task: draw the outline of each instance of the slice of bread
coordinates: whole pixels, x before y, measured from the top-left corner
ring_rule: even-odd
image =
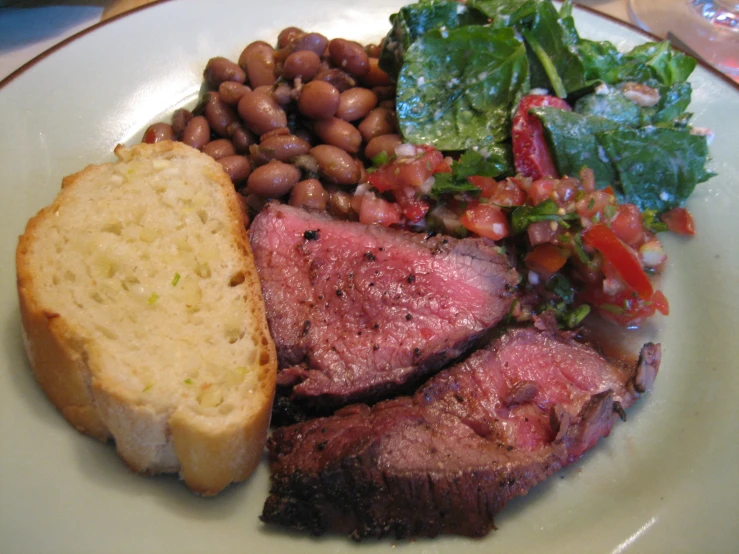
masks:
[[[53,203],[31,219],[19,241],[16,257],[18,289],[26,349],[37,380],[55,406],[78,430],[103,440],[114,439],[118,453],[134,471],[150,474],[178,472],[191,489],[206,496],[216,494],[230,483],[247,478],[259,463],[268,429],[276,378],[276,355],[266,321],[258,276],[254,267],[242,207],[231,182],[217,161],[183,144],[166,142],[116,149],[117,163],[91,166],[63,180],[62,189]]]

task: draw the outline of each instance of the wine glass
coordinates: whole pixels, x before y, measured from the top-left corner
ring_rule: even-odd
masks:
[[[696,55],[739,81],[739,1],[735,0],[629,0],[629,8],[632,19],[643,29],[662,38],[668,38],[683,49]]]

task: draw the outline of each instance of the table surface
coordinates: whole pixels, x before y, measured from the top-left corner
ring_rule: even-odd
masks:
[[[129,10],[152,2],[154,0],[67,0],[63,2],[44,0],[0,0],[0,81],[33,58],[65,39],[103,20],[122,14]],[[629,21],[627,4],[627,0],[574,0],[579,4],[588,6],[594,9],[625,21]]]

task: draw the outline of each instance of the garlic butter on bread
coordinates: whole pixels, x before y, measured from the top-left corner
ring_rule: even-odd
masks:
[[[275,390],[276,357],[265,316],[258,275],[254,267],[241,204],[229,178],[215,160],[181,143],[167,142],[115,148],[119,162],[94,166],[65,178],[55,201],[30,220],[19,241],[16,256],[18,290],[27,355],[39,384],[68,421],[80,431],[102,440],[114,439],[118,453],[133,470],[146,474],[178,473],[191,489],[203,495],[215,495],[230,483],[246,479],[261,459]]]

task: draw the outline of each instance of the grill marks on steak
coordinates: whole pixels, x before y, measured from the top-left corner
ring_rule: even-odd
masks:
[[[480,335],[500,321],[509,311],[518,277],[499,250],[479,238],[461,240],[440,236],[430,236],[343,221],[284,205],[270,204],[255,218],[249,233],[261,281],[271,331],[276,343],[280,365],[278,385],[292,387],[291,400],[313,407],[333,407],[360,400],[370,401],[385,397],[419,381],[466,351]]]
[[[275,430],[268,443],[271,461],[272,489],[263,509],[262,520],[320,534],[330,531],[352,534],[357,539],[367,536],[434,536],[444,533],[483,537],[493,526],[493,517],[512,497],[521,495],[553,473],[569,464],[609,433],[615,419],[652,383],[661,359],[659,345],[645,344],[636,366],[606,360],[592,348],[576,342],[565,335],[529,328],[512,330],[465,361],[435,376],[412,397],[397,398],[373,406],[355,405],[340,410],[334,415]]]

